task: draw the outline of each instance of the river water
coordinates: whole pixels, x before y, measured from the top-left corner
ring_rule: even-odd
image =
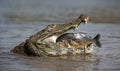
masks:
[[[90,1],[82,0],[50,0],[0,0],[0,71],[120,71],[120,19],[120,7],[118,7],[120,2],[119,0],[88,0]],[[99,33],[101,34],[101,38],[100,40],[102,44],[102,48],[96,48],[92,55],[84,55],[70,56],[50,57],[32,57],[15,54],[11,53],[10,50],[23,41],[39,31],[44,28],[49,24],[53,24],[59,23],[57,24],[63,23],[67,23],[73,20],[81,14],[82,13],[89,14],[92,18],[87,26],[86,26],[82,24],[79,26],[78,32],[83,32],[87,33],[93,37],[97,34]],[[72,30],[69,32],[73,32]]]

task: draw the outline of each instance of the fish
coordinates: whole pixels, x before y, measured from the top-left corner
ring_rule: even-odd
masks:
[[[56,41],[56,44],[62,48],[73,49],[72,52],[73,50],[72,54],[73,52],[76,53],[83,53],[81,52],[86,53],[92,53],[93,52],[93,48],[95,47],[99,47],[100,48],[101,47],[100,38],[100,34],[98,34],[93,38],[85,33],[81,32],[76,32],[78,33],[66,33],[58,37]]]

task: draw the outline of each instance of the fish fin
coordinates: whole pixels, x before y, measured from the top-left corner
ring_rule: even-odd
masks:
[[[101,47],[102,46],[99,40],[100,40],[100,34],[97,34],[93,39],[93,40],[95,43],[97,47]]]

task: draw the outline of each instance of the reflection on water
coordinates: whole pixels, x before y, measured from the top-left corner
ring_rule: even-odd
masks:
[[[114,22],[118,23],[120,22],[118,13],[120,13],[119,2],[120,0],[92,0],[87,1],[85,0],[65,0],[65,2],[62,1],[64,0],[50,0],[52,1],[46,0],[1,0],[0,3],[0,71],[120,71],[120,26],[119,24],[109,23],[108,24],[104,23],[94,24],[96,23],[89,23],[88,26],[84,26],[82,23],[78,30],[78,31],[85,32],[92,36],[94,36],[98,33],[102,34],[101,35],[102,48],[98,49],[97,47],[96,49],[92,55],[84,55],[70,56],[50,57],[29,57],[10,53],[11,48],[12,49],[21,42],[28,38],[31,35],[36,33],[47,26],[48,24],[53,23],[61,23],[68,22],[75,19],[79,14],[84,12],[84,13],[88,14],[92,17],[91,21],[96,21],[100,21],[96,19],[102,18],[101,20],[108,20],[105,18],[103,19],[103,17],[113,18],[112,19],[108,19],[109,22]],[[94,19],[93,17],[100,17]]]
[[[5,54],[1,54],[0,58],[1,64],[3,67],[0,68],[2,71],[6,71],[6,69],[8,69],[7,71],[13,71],[15,70],[19,71],[23,70],[21,71],[25,70],[30,71],[28,70],[35,71],[77,71],[81,70],[84,71],[88,71],[88,69],[90,69],[89,71],[92,71],[93,70],[95,65],[97,66],[99,64],[99,60],[95,59],[93,59],[93,57],[88,55],[84,56],[69,56],[53,57],[49,57],[45,58],[39,57],[28,57],[16,55],[13,56],[13,55],[6,53]]]

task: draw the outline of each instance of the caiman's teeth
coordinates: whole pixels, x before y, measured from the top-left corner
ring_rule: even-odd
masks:
[[[76,27],[72,30],[76,31],[78,28]]]
[[[85,24],[87,25],[89,18],[89,17],[85,19]]]
[[[87,25],[87,21],[86,20],[85,25]]]
[[[76,27],[75,30],[78,30],[78,27]]]

